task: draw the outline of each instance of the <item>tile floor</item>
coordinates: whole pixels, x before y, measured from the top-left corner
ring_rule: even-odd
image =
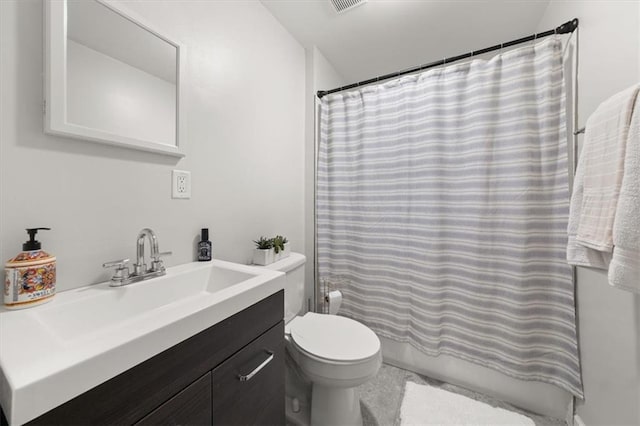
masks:
[[[540,416],[512,406],[506,403],[472,391],[453,385],[422,376],[412,372],[388,365],[383,364],[377,376],[373,379],[359,388],[364,426],[399,426],[400,409],[406,382],[411,381],[416,383],[434,386],[484,402],[492,406],[510,410],[522,414],[531,418],[537,426],[565,426],[565,421],[558,419]]]

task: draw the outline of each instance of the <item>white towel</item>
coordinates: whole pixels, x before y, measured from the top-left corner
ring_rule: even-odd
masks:
[[[578,167],[574,180],[573,190],[571,200],[570,215],[568,225],[568,235],[567,258],[568,263],[573,265],[589,267],[601,269],[607,269],[611,259],[611,253],[601,252],[581,245],[576,242],[576,238],[580,217],[580,207],[582,203],[583,191],[583,178],[584,168]]]
[[[624,173],[613,228],[613,241],[614,247],[608,275],[609,283],[614,286],[640,293],[640,97],[637,97],[634,110],[626,148],[624,167]]]
[[[584,144],[574,181],[574,190],[571,200],[568,231],[569,235],[567,258],[570,264],[607,269],[610,261],[613,248],[613,228],[620,189],[624,173],[624,161],[630,123],[633,109],[640,85],[636,85],[611,97],[600,105],[587,121]]]
[[[581,245],[605,252],[611,252],[613,247],[612,231],[624,169],[624,160],[633,108],[639,87],[636,85],[613,96],[602,103],[587,121],[583,153],[580,166],[584,167],[583,183],[584,189],[580,218],[576,240]]]

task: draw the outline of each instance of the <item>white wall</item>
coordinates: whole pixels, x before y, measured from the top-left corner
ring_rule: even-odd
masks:
[[[577,413],[586,425],[640,425],[640,296],[608,286],[606,272],[578,267],[577,284],[577,303],[578,327],[585,400],[577,403]],[[603,100],[640,80],[640,3],[635,1],[552,1],[539,25],[538,31],[547,30],[575,17],[579,19],[579,126],[583,126],[589,116]]]
[[[175,146],[176,142],[176,85],[69,39],[67,45],[67,122],[97,129],[123,136]]]
[[[43,134],[42,98],[43,45],[41,0],[4,1],[0,1],[0,258],[4,261],[17,253],[26,237],[25,227],[50,226],[54,230],[38,235],[44,249],[58,256],[58,290],[63,290],[107,280],[111,274],[100,267],[104,261],[135,256],[135,238],[140,229],[148,226],[157,232],[161,251],[172,250],[174,254],[166,260],[170,266],[195,260],[195,243],[201,227],[210,227],[214,257],[244,263],[251,259],[252,240],[262,235],[285,234],[296,251],[304,250],[304,107],[305,51],[259,2],[184,1],[180,2],[127,2],[127,6],[155,27],[186,46],[186,119],[185,158],[177,162],[174,158]],[[175,168],[192,171],[192,199],[172,200],[170,196],[171,170]]]
[[[332,65],[324,56],[321,51],[315,47],[306,50],[306,105],[305,112],[306,126],[305,149],[305,239],[306,243],[305,252],[307,259],[305,271],[306,295],[313,304],[315,269],[314,261],[315,251],[315,182],[316,122],[317,114],[316,105],[317,99],[315,95],[318,90],[326,90],[335,88],[346,84],[345,80],[337,72]]]
[[[314,46],[313,48],[314,70],[313,81],[315,93],[319,90],[330,90],[353,82],[346,81],[335,69],[334,66],[330,63],[319,49]]]

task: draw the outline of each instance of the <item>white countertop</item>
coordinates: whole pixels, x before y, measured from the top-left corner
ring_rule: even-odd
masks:
[[[107,282],[58,293],[50,303],[19,311],[0,310],[0,402],[10,425],[18,425],[29,421],[188,338],[271,295],[284,288],[284,273],[217,260],[205,263],[192,263],[169,268],[165,276],[121,287],[109,287]]]

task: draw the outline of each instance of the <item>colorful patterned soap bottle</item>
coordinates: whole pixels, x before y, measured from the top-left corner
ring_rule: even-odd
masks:
[[[7,309],[21,309],[37,305],[51,300],[55,293],[56,275],[56,258],[41,249],[41,242],[34,240],[38,230],[50,230],[50,228],[32,228],[26,229],[31,239],[23,244],[23,251],[6,263],[5,268],[4,302]]]

